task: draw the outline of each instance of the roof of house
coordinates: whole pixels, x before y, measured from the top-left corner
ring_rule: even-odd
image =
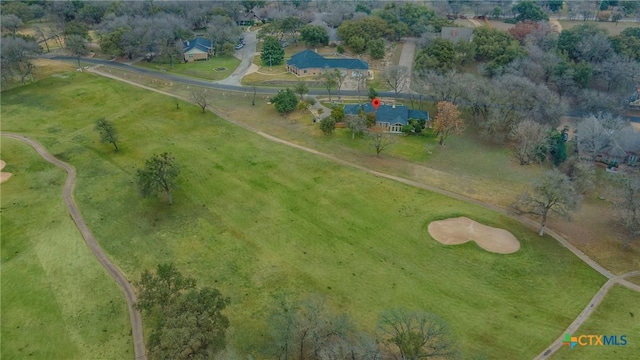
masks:
[[[340,59],[326,58],[311,50],[307,49],[294,55],[287,61],[287,65],[292,65],[300,69],[315,68],[333,68],[359,70],[368,70],[369,67],[367,62],[357,59],[348,58]]]
[[[210,40],[201,37],[197,37],[193,39],[186,41],[183,42],[183,52],[187,52],[193,49],[197,49],[206,52],[210,51],[212,48],[212,44]]]
[[[377,122],[386,122],[391,124],[395,124],[399,123],[404,125],[408,124],[408,119],[424,120],[428,120],[429,118],[428,112],[410,109],[406,106],[402,105],[380,105],[376,111],[371,103],[344,105],[344,111],[345,115],[357,115],[361,109],[366,113],[375,112]]]
[[[248,12],[242,14],[240,18],[240,21],[247,21],[256,19],[258,20],[262,20],[262,16],[259,15],[260,11],[257,7],[254,7]]]
[[[470,41],[473,36],[473,30],[475,30],[471,28],[459,27],[443,27],[441,31],[441,38],[451,40],[452,42],[456,42],[460,40]]]

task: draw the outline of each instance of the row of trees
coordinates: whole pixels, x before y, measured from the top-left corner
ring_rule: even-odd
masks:
[[[409,3],[402,6],[395,4],[387,3],[383,9],[374,11],[369,15],[359,17],[342,22],[337,30],[337,34],[351,50],[357,54],[368,52],[374,59],[381,58],[385,54],[380,52],[381,47],[384,43],[384,39],[396,41],[405,36],[419,36],[426,32],[440,32],[442,27],[448,25],[450,21],[436,16],[434,11],[426,7]]]
[[[459,353],[446,322],[438,316],[422,311],[412,311],[402,308],[391,309],[380,314],[376,337],[358,329],[346,313],[336,313],[329,308],[324,297],[315,294],[299,301],[283,293],[277,293],[271,305],[272,310],[267,317],[268,338],[262,350],[263,355],[280,359],[378,359],[397,356],[406,360],[416,360],[434,357],[443,358],[454,357]],[[149,356],[155,359],[174,359],[215,358],[226,346],[226,333],[231,323],[223,311],[231,302],[216,289],[207,287],[197,289],[195,279],[183,275],[172,263],[158,265],[154,272],[145,269],[138,281],[134,283],[138,290],[138,300],[136,307],[142,311],[148,321],[154,325],[149,344]]]

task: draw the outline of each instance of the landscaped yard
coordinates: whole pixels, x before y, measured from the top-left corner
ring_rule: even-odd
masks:
[[[240,60],[230,55],[211,57],[209,60],[184,63],[179,62],[179,58],[171,69],[170,64],[141,61],[135,64],[135,65],[151,69],[164,71],[177,74],[203,79],[214,80],[221,80],[231,75],[240,63]]]
[[[616,335],[619,342],[621,342],[620,335],[626,335],[627,344],[623,346],[582,346],[578,345],[572,350],[565,348],[558,351],[551,359],[558,360],[562,359],[599,360],[635,359],[640,352],[640,327],[638,323],[638,317],[640,313],[640,293],[616,284],[608,293],[603,301],[591,316],[572,336],[587,335]]]
[[[1,242],[2,262],[0,275],[2,292],[1,338],[2,344],[0,355],[1,359],[124,359],[133,357],[133,349],[126,303],[120,289],[99,264],[85,244],[62,202],[62,188],[66,175],[63,171],[46,162],[30,147],[15,140],[2,137],[0,158],[8,163],[3,171],[14,173],[12,177],[0,186],[2,190]],[[57,124],[52,124],[49,135],[56,136]]]
[[[259,355],[256,349],[269,341],[265,335],[266,318],[274,294],[285,290],[301,296],[311,293],[325,294],[331,307],[350,313],[360,328],[373,332],[378,314],[385,309],[401,306],[433,312],[446,319],[466,356],[484,355],[488,358],[530,358],[544,349],[567,327],[605,280],[550,237],[538,237],[535,232],[502,215],[480,207],[367,174],[268,140],[228,123],[210,113],[202,114],[197,107],[182,102],[179,110],[170,98],[93,75],[73,72],[67,78],[49,78],[37,84],[2,93],[3,130],[24,133],[42,142],[52,153],[74,165],[78,171],[77,200],[91,229],[114,262],[132,279],[161,262],[173,261],[185,274],[196,277],[201,286],[216,286],[232,299],[228,314],[232,324],[230,343],[241,354]],[[521,251],[511,255],[491,254],[471,243],[453,247],[444,246],[431,239],[426,230],[431,221],[463,215],[493,226],[509,229],[521,242]],[[151,154],[172,151],[182,171],[172,207],[161,198],[141,200],[135,187],[135,171]],[[114,153],[109,145],[100,144],[93,129],[96,118],[103,116],[113,121],[121,134],[120,153]],[[274,111],[264,105],[246,108],[258,120]],[[327,137],[313,137],[313,143],[327,142],[321,149],[333,146]],[[15,310],[3,302],[3,314]],[[231,96],[217,102],[230,106]],[[113,284],[113,296],[122,296]],[[54,259],[70,259],[59,254]],[[82,243],[76,251],[86,250]],[[3,209],[3,218],[11,209]],[[25,231],[21,224],[16,231]]]

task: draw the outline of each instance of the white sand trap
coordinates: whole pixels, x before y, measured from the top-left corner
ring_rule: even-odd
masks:
[[[8,180],[12,175],[11,173],[4,172],[0,172],[0,183],[2,183]],[[1,170],[5,167],[6,163],[4,161],[0,160],[0,170]]]
[[[431,236],[442,244],[449,245],[463,244],[469,241],[474,241],[482,248],[490,252],[505,254],[513,253],[519,250],[520,244],[516,237],[508,231],[498,228],[487,226],[465,217],[457,217],[444,220],[431,222],[428,227],[428,231]]]

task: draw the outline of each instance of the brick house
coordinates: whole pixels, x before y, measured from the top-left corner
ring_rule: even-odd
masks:
[[[304,50],[292,56],[286,63],[286,67],[288,71],[298,76],[316,76],[329,69],[338,69],[349,77],[357,77],[363,74],[370,78],[368,63],[362,60],[350,58],[326,58],[310,50]]]
[[[211,55],[212,57],[214,53],[212,41],[201,37],[197,37],[193,39],[183,42],[183,56],[185,62],[191,62],[199,60],[208,60]]]

